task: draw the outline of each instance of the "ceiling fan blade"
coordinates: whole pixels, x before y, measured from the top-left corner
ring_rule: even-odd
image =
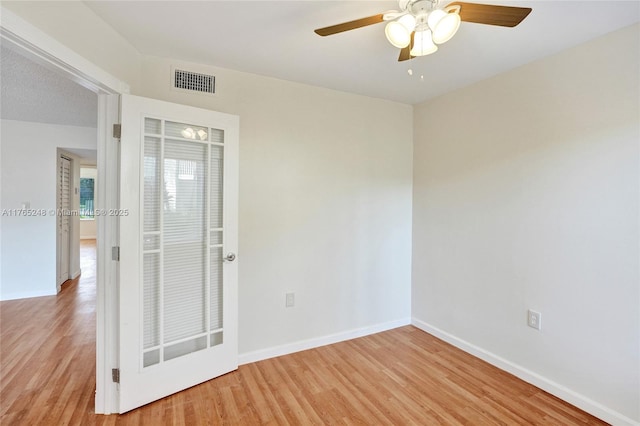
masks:
[[[343,23],[331,26],[318,29],[315,30],[315,33],[321,36],[326,36],[367,26],[379,23],[384,21],[384,14],[379,14],[372,16],[368,17]]]
[[[414,58],[414,56],[411,56],[410,52],[413,46],[414,40],[415,31],[414,30],[411,34],[411,40],[409,45],[404,48],[401,49],[399,55],[398,62],[409,60]]]
[[[510,27],[514,27],[524,20],[532,10],[531,8],[516,7],[493,5],[480,4],[461,2],[453,2],[446,6],[460,6],[460,10],[459,14],[462,21],[483,24]]]
[[[400,62],[412,59],[413,58],[410,54],[410,47],[408,46],[400,50],[400,53],[398,58],[398,62]]]

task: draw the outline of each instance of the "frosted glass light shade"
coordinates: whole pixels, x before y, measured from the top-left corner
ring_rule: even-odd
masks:
[[[441,19],[445,17],[447,14],[444,10],[438,9],[436,9],[429,13],[427,20],[428,27],[432,30],[434,30]]]
[[[385,28],[385,33],[390,43],[396,47],[403,48],[409,45],[411,38],[411,33],[414,29],[416,24],[416,20],[414,16],[407,14],[394,21],[390,22]]]
[[[416,25],[416,19],[413,15],[407,14],[398,19],[397,22],[398,22],[402,25],[411,33],[414,29]]]
[[[443,11],[438,10],[438,12],[444,13],[444,16],[438,20],[434,27],[430,26],[433,32],[433,41],[438,44],[444,43],[452,38],[455,34],[459,28],[461,21],[460,17],[458,13],[447,13]]]
[[[411,38],[411,34],[402,24],[397,21],[392,21],[387,24],[385,28],[385,33],[388,40],[392,45],[398,48],[403,48],[409,45]]]
[[[422,31],[417,31],[414,36],[414,42],[413,47],[410,52],[410,56],[423,56],[431,54],[437,51],[438,47],[433,43],[431,35],[431,31],[427,30]]]

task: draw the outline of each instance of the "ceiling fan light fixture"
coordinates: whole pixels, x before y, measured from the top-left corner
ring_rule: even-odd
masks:
[[[390,43],[396,47],[401,48],[405,48],[410,44],[411,38],[411,33],[414,29],[416,24],[416,18],[409,14],[405,14],[395,21],[389,22],[385,28],[385,33]]]
[[[444,43],[451,39],[456,33],[459,28],[461,22],[461,18],[457,12],[449,13],[439,10],[432,12],[429,18],[436,12],[441,12],[445,15],[436,21],[434,26],[429,25],[433,32],[433,41],[438,44]]]
[[[430,29],[433,30],[436,28],[441,19],[443,19],[447,14],[444,10],[440,9],[436,9],[432,11],[428,15],[427,19],[427,23]]]
[[[409,14],[405,14],[397,20],[401,25],[402,25],[410,32],[414,30],[416,25],[416,19],[413,15]]]
[[[430,30],[424,30],[422,31],[416,31],[414,37],[414,41],[413,46],[410,52],[410,56],[423,56],[431,54],[436,52],[438,48],[433,42]]]
[[[441,0],[398,0],[399,10],[392,10],[371,16],[317,29],[313,32],[321,36],[328,36],[380,23],[386,22],[385,34],[390,43],[401,50],[398,58],[399,62],[410,60],[414,57],[428,55],[438,50],[437,44],[445,43],[455,35],[462,21],[488,25],[507,27],[514,27],[520,24],[533,10],[529,7],[517,7],[476,3],[459,2],[455,1],[443,7],[439,7]]]
[[[411,39],[411,32],[403,25],[398,21],[392,21],[387,24],[385,28],[385,34],[389,42],[394,46],[398,48],[403,48],[407,47],[410,43]]]

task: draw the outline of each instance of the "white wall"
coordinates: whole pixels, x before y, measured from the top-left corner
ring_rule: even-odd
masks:
[[[187,94],[170,89],[170,60],[148,57],[143,60],[141,95],[240,115],[239,288],[239,349],[241,354],[255,353],[240,360],[255,359],[257,351],[362,328],[378,326],[399,320],[408,321],[410,314],[411,201],[412,173],[412,106],[318,88],[222,69],[198,67],[192,64],[182,64],[188,69],[214,72],[216,76],[217,95]],[[285,309],[285,292],[296,292],[296,307]]]
[[[2,152],[0,168],[0,205],[2,209],[20,209],[22,202],[29,201],[32,210],[56,208],[56,159],[58,147],[71,148],[95,149],[97,137],[95,128],[89,128],[2,120],[0,130],[0,151]],[[0,217],[1,239],[0,244],[2,248],[0,286],[0,300],[56,294],[56,217],[48,214],[46,216],[30,217],[18,217],[4,216]],[[76,263],[71,268],[72,273],[79,271],[79,259],[75,259]],[[80,227],[72,229],[77,241]],[[74,178],[74,187],[78,185],[78,180]]]
[[[415,107],[413,272],[412,313],[416,324],[461,345],[471,344],[489,360],[513,367],[512,371],[538,374],[534,381],[617,424],[640,420],[640,306],[639,247],[639,25],[634,26],[433,100]],[[529,308],[542,312],[542,331],[526,327],[526,313]]]
[[[94,217],[94,219],[84,219],[80,220],[80,239],[95,239],[97,235],[96,225],[96,221]],[[80,168],[80,178],[94,178],[94,203],[97,198],[96,192],[98,187],[97,184],[97,169],[94,167],[84,167],[84,166]]]

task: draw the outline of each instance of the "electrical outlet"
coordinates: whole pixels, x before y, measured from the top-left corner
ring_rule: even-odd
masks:
[[[286,293],[285,307],[293,307],[295,304],[295,293]]]
[[[528,321],[528,326],[538,330],[541,330],[541,313],[536,311],[530,310],[528,310],[528,317],[527,323]]]

